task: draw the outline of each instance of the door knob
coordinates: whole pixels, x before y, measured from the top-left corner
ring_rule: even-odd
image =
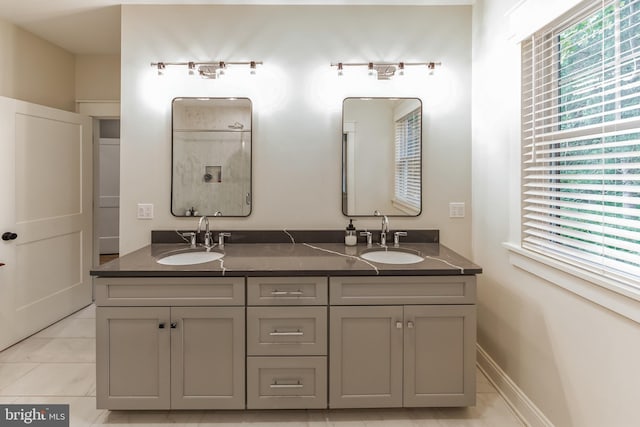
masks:
[[[15,240],[17,238],[17,234],[12,232],[6,232],[2,234],[2,240],[7,241],[11,240]]]

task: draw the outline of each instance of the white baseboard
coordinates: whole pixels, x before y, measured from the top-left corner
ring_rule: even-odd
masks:
[[[99,237],[99,254],[113,254],[118,253],[119,249],[119,235],[114,237]]]
[[[482,371],[522,422],[529,427],[555,427],[552,423],[508,376],[500,367],[484,350],[478,343],[477,345],[477,362],[478,368]]]

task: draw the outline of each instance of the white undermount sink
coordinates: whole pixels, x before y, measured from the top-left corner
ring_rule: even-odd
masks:
[[[386,248],[381,248],[368,251],[361,254],[360,257],[368,261],[379,263],[392,264],[411,264],[420,262],[424,260],[424,257],[412,252],[402,250]]]
[[[169,265],[174,266],[199,264],[217,260],[223,257],[224,253],[213,251],[208,251],[200,250],[198,251],[189,251],[171,254],[168,254],[157,259],[156,262],[163,265]]]

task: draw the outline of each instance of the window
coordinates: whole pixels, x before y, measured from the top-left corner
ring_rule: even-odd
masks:
[[[522,247],[526,248],[616,279],[640,287],[640,0],[600,1],[582,3],[581,7],[522,43]]]
[[[396,121],[395,130],[395,169],[394,202],[397,206],[406,211],[412,213],[419,213],[421,206],[421,108],[417,108]]]

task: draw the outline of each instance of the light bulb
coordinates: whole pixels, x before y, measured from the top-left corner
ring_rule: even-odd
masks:
[[[374,79],[377,78],[377,73],[375,69],[374,68],[373,63],[369,63],[368,66],[368,75],[369,77]]]
[[[224,61],[220,61],[219,63],[219,67],[217,70],[217,74],[218,78],[219,78],[225,75],[226,65]]]
[[[400,62],[398,65],[398,71],[397,75],[400,77],[404,76],[405,74],[405,66],[404,62]]]
[[[433,62],[431,62],[427,64],[428,72],[428,76],[433,76],[435,73],[435,63]]]

